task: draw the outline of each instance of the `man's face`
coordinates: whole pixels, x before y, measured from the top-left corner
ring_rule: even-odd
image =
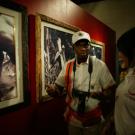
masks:
[[[119,62],[122,69],[124,69],[128,68],[129,64],[128,59],[122,52],[119,52],[118,55]]]
[[[85,40],[81,40],[77,42],[76,43],[74,46],[74,50],[77,56],[77,59],[81,61],[79,62],[85,62],[87,59],[90,49],[90,45],[89,41]]]

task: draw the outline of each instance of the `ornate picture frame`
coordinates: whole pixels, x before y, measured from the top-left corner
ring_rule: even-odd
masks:
[[[19,107],[20,106],[25,105],[28,100],[27,98],[28,96],[28,71],[27,73],[28,67],[28,43],[27,24],[28,26],[27,17],[27,11],[25,7],[14,2],[9,1],[5,0],[6,1],[0,1],[0,44],[1,61],[0,74],[0,113],[5,111],[8,110],[13,110]]]
[[[72,58],[74,55],[73,49],[71,43],[71,38],[73,33],[79,30],[79,28],[56,20],[52,18],[45,15],[37,14],[36,17],[36,82],[37,98],[37,102],[42,101],[46,101],[52,99],[52,97],[51,97],[47,94],[46,89],[47,84],[53,84],[55,81],[63,65],[67,60]]]

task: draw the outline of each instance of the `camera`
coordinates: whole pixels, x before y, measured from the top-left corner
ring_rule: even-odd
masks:
[[[80,113],[84,113],[85,109],[85,103],[86,97],[89,97],[90,95],[90,93],[88,92],[83,91],[75,89],[73,89],[72,92],[72,96],[79,99],[79,103],[77,108],[77,112]]]

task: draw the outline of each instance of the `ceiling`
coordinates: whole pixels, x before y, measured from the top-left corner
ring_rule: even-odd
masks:
[[[93,2],[104,1],[102,0],[70,0],[73,2],[79,5],[80,4],[84,4]]]

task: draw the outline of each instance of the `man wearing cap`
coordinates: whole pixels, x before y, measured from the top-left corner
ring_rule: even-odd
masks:
[[[75,58],[72,59],[67,62],[66,63],[64,67],[61,71],[53,86],[48,86],[48,91],[47,89],[48,94],[53,95],[60,95],[63,90],[64,89],[65,89],[67,94],[66,99],[67,106],[66,110],[64,114],[66,120],[69,124],[68,128],[69,130],[69,135],[98,135],[100,134],[100,130],[102,119],[102,111],[100,105],[100,101],[109,95],[111,90],[115,84],[115,82],[106,65],[104,62],[98,59],[94,56],[90,56],[89,54],[90,50],[90,42],[91,40],[89,34],[83,31],[79,31],[74,34],[73,33],[72,40],[73,47],[75,54]]]

